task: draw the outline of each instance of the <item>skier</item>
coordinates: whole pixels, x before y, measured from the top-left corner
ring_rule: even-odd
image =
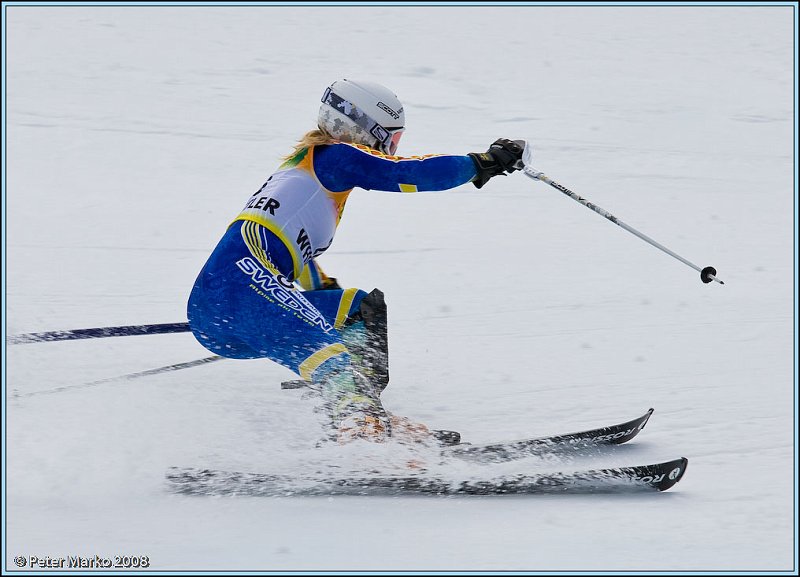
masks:
[[[394,93],[379,84],[343,79],[333,83],[325,90],[318,116],[318,128],[305,134],[277,171],[250,198],[209,257],[194,284],[188,303],[188,320],[194,336],[207,349],[224,357],[240,359],[268,358],[287,367],[321,390],[336,440],[343,443],[358,438],[381,442],[391,435],[392,420],[381,404],[380,395],[389,381],[388,364],[387,308],[381,290],[343,289],[336,279],[325,274],[315,259],[330,246],[352,188],[393,192],[444,191],[471,181],[479,189],[493,176],[514,172],[522,156],[524,142],[499,139],[486,152],[461,155],[394,156],[405,127],[404,108]],[[401,426],[424,435],[426,427],[415,428],[406,420],[394,420],[395,429]]]

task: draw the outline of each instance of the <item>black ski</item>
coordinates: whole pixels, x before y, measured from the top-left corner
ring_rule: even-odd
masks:
[[[188,468],[171,468],[166,475],[172,491],[187,495],[299,496],[357,495],[370,496],[421,494],[446,496],[457,495],[498,495],[554,493],[606,493],[654,490],[663,492],[675,485],[684,475],[689,460],[682,458],[671,461],[650,465],[572,472],[560,472],[525,475],[504,476],[481,480],[468,479],[451,480],[423,475],[393,476],[378,475],[361,477],[311,476],[294,476]]]
[[[645,415],[624,423],[568,434],[506,442],[474,445],[469,443],[462,443],[460,432],[444,430],[430,430],[434,440],[445,448],[442,453],[445,457],[456,457],[470,461],[485,462],[502,462],[533,456],[556,453],[563,455],[569,453],[578,454],[606,446],[622,444],[634,438],[645,426],[655,409],[650,408]],[[319,390],[306,380],[293,380],[280,383],[283,390],[307,389],[313,394],[319,394]]]
[[[645,426],[654,411],[651,407],[642,417],[624,423],[573,433],[539,438],[479,445],[462,444],[443,450],[443,456],[452,456],[467,460],[485,462],[499,462],[552,453],[582,453],[597,447],[622,444],[634,438]]]

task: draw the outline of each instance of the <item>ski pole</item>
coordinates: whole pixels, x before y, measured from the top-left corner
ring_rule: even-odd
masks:
[[[9,336],[7,340],[8,344],[21,344],[43,342],[99,338],[155,334],[177,333],[190,331],[188,322],[181,323],[170,323],[143,325],[104,327],[22,334]]]
[[[651,238],[623,222],[604,209],[588,201],[559,183],[551,179],[541,172],[536,170],[520,161],[520,169],[531,179],[543,181],[573,199],[629,232],[699,272],[703,283],[714,281],[723,284],[725,283],[716,277],[717,272],[715,268],[711,266],[701,268],[667,248]]]
[[[169,365],[143,371],[117,376],[80,384],[63,386],[51,389],[23,393],[13,392],[11,397],[18,398],[23,398],[41,395],[57,393],[76,389],[92,387],[110,383],[128,381],[147,376],[180,370],[222,360],[224,357],[216,355],[191,361]]]

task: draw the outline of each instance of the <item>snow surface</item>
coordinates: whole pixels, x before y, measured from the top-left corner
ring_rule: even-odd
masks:
[[[315,453],[319,419],[301,393],[279,390],[289,371],[267,361],[227,361],[140,379],[79,387],[84,383],[211,355],[187,334],[10,346],[6,350],[5,569],[14,570],[14,556],[147,555],[160,570],[789,571],[796,568],[795,287],[794,6],[518,6],[512,7],[4,6],[6,63],[6,333],[182,321],[191,283],[230,221],[302,133],[314,126],[321,91],[337,77],[370,79],[391,86],[405,103],[407,126],[401,154],[481,152],[497,137],[528,138],[534,145],[539,169],[700,266],[715,265],[726,285],[704,285],[693,271],[547,186],[518,175],[447,192],[412,195],[354,191],[336,241],[320,263],[347,286],[383,289],[390,307],[391,385],[383,396],[388,409],[479,442],[568,432],[628,420],[655,406],[649,426],[636,441],[603,458],[601,465],[643,464],[685,456],[691,461],[683,481],[669,492],[654,494],[453,498],[188,498],[167,492],[164,471],[173,465],[298,472],[331,458],[356,467],[365,459],[404,459],[397,447]],[[523,472],[569,467],[530,459],[497,470]]]

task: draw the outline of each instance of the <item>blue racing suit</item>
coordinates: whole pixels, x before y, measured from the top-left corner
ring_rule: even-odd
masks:
[[[367,293],[356,288],[341,289],[321,271],[314,259],[330,246],[352,188],[393,192],[408,192],[445,190],[470,182],[478,174],[470,156],[434,155],[419,157],[388,156],[364,146],[344,143],[334,143],[301,149],[284,163],[249,200],[223,236],[196,279],[188,301],[188,319],[193,334],[204,347],[221,356],[240,359],[268,358],[287,367],[305,379],[317,382],[330,372],[350,363],[349,352],[341,334],[345,321],[356,311]]]

